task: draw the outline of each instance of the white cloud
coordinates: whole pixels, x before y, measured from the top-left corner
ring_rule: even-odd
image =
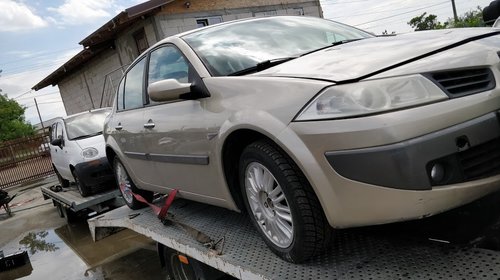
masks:
[[[69,25],[80,25],[90,23],[103,18],[109,18],[112,16],[109,12],[114,6],[114,0],[75,0],[65,0],[61,6],[57,7],[51,7],[47,8],[48,11],[56,14],[51,17],[51,21],[55,21],[60,24]]]
[[[35,70],[29,70],[13,74],[2,73],[0,79],[0,89],[2,89],[2,94],[6,94],[10,98],[15,98],[19,103],[27,108],[25,112],[25,119],[33,124],[39,123],[39,119],[34,102],[33,98],[36,97],[39,104],[40,112],[42,119],[47,120],[59,116],[64,116],[66,113],[62,101],[60,97],[58,88],[49,86],[39,91],[29,91],[33,86],[47,76],[81,50],[79,48],[73,50],[64,52],[52,58],[46,57],[39,58],[36,62],[41,64],[48,65]],[[56,63],[49,63],[49,61],[54,62]],[[26,94],[19,96],[24,93]]]
[[[42,18],[34,13],[26,4],[9,0],[0,0],[0,32],[10,32],[14,31],[27,30],[31,29],[44,27],[49,24]]]

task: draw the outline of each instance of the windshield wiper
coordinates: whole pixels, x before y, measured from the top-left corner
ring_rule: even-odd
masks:
[[[348,43],[364,39],[365,38],[359,38],[355,39],[351,39],[338,41],[334,42],[331,44],[311,51],[309,51],[300,55],[301,57],[312,53],[316,52],[332,47]]]
[[[78,136],[70,139],[71,140],[77,140],[81,139],[88,138],[103,134],[103,132],[98,132],[96,133],[85,135]]]
[[[266,60],[258,63],[254,66],[237,71],[230,74],[227,76],[238,76],[261,71],[277,65],[294,59],[299,57],[297,56],[292,56],[290,57],[278,58],[270,60]]]

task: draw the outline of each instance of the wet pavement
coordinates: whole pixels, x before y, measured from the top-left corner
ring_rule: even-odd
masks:
[[[10,242],[3,247],[4,252],[13,252],[21,250],[28,251],[32,269],[24,279],[87,279],[91,280],[106,279],[142,279],[146,280],[165,279],[165,275],[161,268],[157,254],[155,244],[152,240],[128,230],[121,231],[103,240],[96,242],[92,241],[86,222],[81,222],[70,225],[64,225],[55,229],[28,232],[17,239]],[[0,273],[0,279],[15,279],[19,274],[16,270],[6,273]]]
[[[0,280],[19,279],[87,279],[91,280],[112,279],[139,279],[143,280],[166,279],[166,275],[161,268],[154,241],[129,230],[123,230],[98,242],[92,240],[88,226],[84,219],[68,225],[64,218],[59,217],[56,209],[50,200],[44,200],[38,186],[45,183],[54,181],[54,178],[49,178],[37,184],[8,190],[10,195],[18,194],[16,198],[10,203],[13,214],[12,218],[8,216],[2,208],[0,212],[0,248],[6,256],[21,250],[28,252],[31,264],[5,272],[0,272]]]

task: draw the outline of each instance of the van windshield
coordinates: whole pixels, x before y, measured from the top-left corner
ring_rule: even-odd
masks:
[[[74,140],[86,138],[102,134],[105,120],[110,111],[106,110],[99,110],[101,111],[90,112],[72,117],[70,117],[64,120],[66,127],[68,138],[70,140]]]

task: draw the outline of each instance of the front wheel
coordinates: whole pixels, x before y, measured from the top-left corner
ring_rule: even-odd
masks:
[[[61,185],[62,188],[68,188],[70,186],[70,182],[62,177],[56,168],[53,166],[54,171],[56,175],[60,185]]]
[[[128,207],[135,210],[143,208],[148,205],[139,201],[135,198],[134,193],[142,196],[146,201],[151,202],[153,199],[153,192],[138,189],[133,182],[129,176],[124,166],[120,160],[116,157],[113,164],[114,174],[119,188],[123,198]]]
[[[327,248],[332,238],[332,230],[327,221],[320,204],[308,181],[293,161],[283,151],[273,144],[265,141],[256,141],[245,148],[240,158],[239,176],[245,205],[254,224],[272,251],[285,260],[295,263],[300,263],[318,254]]]
[[[73,170],[72,173],[73,176],[78,190],[82,197],[86,197],[91,194],[91,189],[82,181],[81,180],[75,170]]]

